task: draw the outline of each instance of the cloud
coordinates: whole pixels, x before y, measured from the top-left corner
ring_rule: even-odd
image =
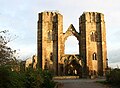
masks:
[[[120,68],[120,62],[112,63],[109,62],[108,66],[114,68]]]
[[[18,50],[18,55],[20,56],[19,60],[20,59],[24,60],[31,57],[36,54],[37,54],[36,49],[36,45],[34,44],[35,45],[31,44],[26,45],[28,46],[24,45],[19,46],[21,47],[19,51]]]
[[[116,49],[109,51],[108,55],[108,59],[110,63],[115,63],[120,62],[120,56],[119,51],[120,53],[120,48]]]
[[[60,12],[63,16],[63,24],[64,32],[65,32],[71,23],[75,26],[76,30],[79,31],[79,20],[80,14],[81,16],[84,11],[94,11],[103,13],[105,16],[107,40],[108,56],[109,59],[110,57],[110,63],[117,63],[115,62],[120,60],[118,58],[120,57],[118,53],[119,49],[118,48],[120,44],[119,40],[120,38],[120,29],[119,31],[120,25],[119,26],[120,20],[119,21],[120,12],[119,10],[120,8],[119,2],[120,4],[120,0],[77,0],[9,0],[11,1],[5,0],[0,0],[0,7],[1,5],[0,12],[0,29],[9,29],[11,33],[16,35],[19,36],[16,40],[10,43],[10,46],[14,48],[21,49],[26,54],[21,54],[22,57],[27,56],[27,54],[30,55],[32,51],[35,51],[37,38],[36,37],[37,31],[37,27],[38,13],[43,11],[46,10],[59,10]],[[71,48],[71,45],[67,45],[69,49],[73,49],[71,50],[67,50],[70,51],[74,50],[74,48]],[[71,41],[75,41],[73,40],[75,39],[71,40],[69,44],[71,44],[73,45]]]

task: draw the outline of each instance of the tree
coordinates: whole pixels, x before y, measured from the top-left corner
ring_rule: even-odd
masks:
[[[14,55],[16,53],[16,50],[13,50],[10,47],[7,46],[8,43],[11,42],[13,39],[11,39],[11,36],[7,36],[8,35],[8,31],[7,30],[4,30],[4,31],[0,31],[0,67],[1,65],[11,65],[12,64],[13,65],[13,64],[16,64],[16,61],[17,61]],[[15,38],[14,39],[15,39]]]

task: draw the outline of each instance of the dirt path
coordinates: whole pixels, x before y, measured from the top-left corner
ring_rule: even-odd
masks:
[[[59,87],[57,88],[110,88],[106,86],[99,83],[97,83],[95,82],[99,80],[100,81],[105,79],[93,79],[95,80],[87,79],[76,79],[72,80],[68,79],[70,80],[56,80],[54,81],[59,82]]]

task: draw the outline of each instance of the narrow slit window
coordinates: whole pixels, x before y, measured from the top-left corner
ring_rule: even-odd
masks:
[[[97,60],[97,58],[96,53],[93,53],[93,60]]]

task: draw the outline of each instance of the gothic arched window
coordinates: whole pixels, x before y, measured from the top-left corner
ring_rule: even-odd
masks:
[[[97,40],[97,33],[95,32],[91,32],[91,33],[90,37],[92,42],[96,42]]]
[[[48,40],[51,41],[52,39],[52,31],[48,31]]]

